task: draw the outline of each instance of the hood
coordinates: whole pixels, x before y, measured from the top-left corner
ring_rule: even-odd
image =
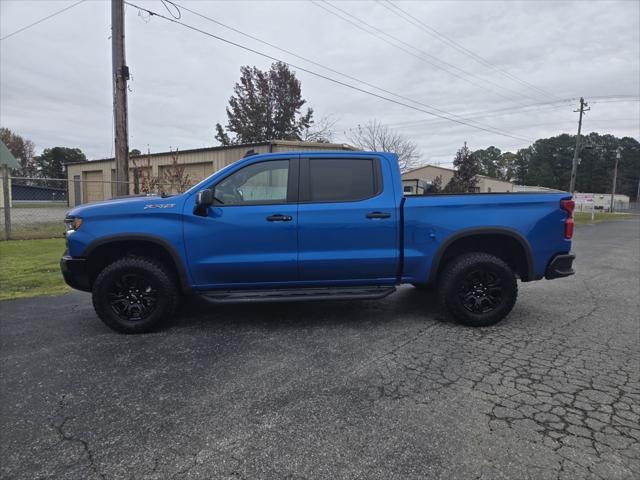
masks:
[[[161,209],[165,208],[170,209],[177,208],[182,199],[182,195],[177,195],[164,198],[156,194],[148,195],[135,195],[118,198],[101,202],[86,204],[75,207],[67,212],[67,216],[78,216],[82,217],[87,216],[104,214],[125,213],[135,213],[149,209]]]

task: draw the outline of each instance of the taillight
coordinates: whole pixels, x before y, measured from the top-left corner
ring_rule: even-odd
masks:
[[[566,239],[572,239],[573,234],[574,230],[574,223],[573,214],[575,207],[575,201],[570,199],[560,200],[560,205],[561,209],[565,210],[568,214],[564,224],[565,228],[564,235]]]

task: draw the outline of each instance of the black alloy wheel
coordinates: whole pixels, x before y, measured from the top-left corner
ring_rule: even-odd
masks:
[[[140,257],[128,256],[117,260],[103,268],[97,276],[92,285],[92,298],[94,307],[101,320],[112,329],[122,333],[141,333],[153,331],[172,316],[176,309],[180,295],[180,285],[168,266],[154,259]]]
[[[114,313],[124,320],[133,321],[137,321],[145,319],[153,312],[157,305],[158,292],[149,279],[136,274],[125,274],[115,281],[108,293],[108,298],[109,304]]]
[[[459,322],[465,325],[476,327],[494,325],[507,316],[514,307],[517,297],[517,282],[515,273],[509,264],[502,259],[492,254],[481,252],[468,252],[460,255],[448,261],[439,274],[438,283],[438,295],[441,303],[447,311]]]
[[[464,308],[470,312],[475,314],[482,313],[487,313],[495,309],[503,301],[503,294],[502,283],[498,274],[489,270],[484,270],[476,269],[467,274],[460,287],[459,293],[459,297]]]

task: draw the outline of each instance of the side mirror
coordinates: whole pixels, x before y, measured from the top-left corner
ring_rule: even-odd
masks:
[[[214,198],[212,190],[207,189],[197,192],[196,197],[196,205],[194,211],[195,214],[202,216],[206,216],[208,207],[210,207],[213,203]]]
[[[204,208],[207,208],[213,204],[213,192],[209,189],[205,189],[197,192],[196,199],[196,204]]]

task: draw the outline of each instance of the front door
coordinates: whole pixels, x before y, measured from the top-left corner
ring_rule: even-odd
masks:
[[[399,261],[398,210],[391,181],[384,185],[383,178],[391,178],[390,167],[383,157],[341,157],[335,154],[316,154],[300,160],[300,193],[298,239],[299,247],[299,270],[300,280],[315,284],[395,284]]]
[[[185,211],[185,229],[184,234],[190,271],[195,284],[201,288],[244,288],[273,286],[297,280],[297,205],[298,159],[290,156],[254,162],[233,172],[212,187],[216,201],[204,217]]]

